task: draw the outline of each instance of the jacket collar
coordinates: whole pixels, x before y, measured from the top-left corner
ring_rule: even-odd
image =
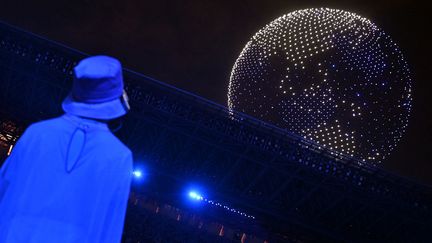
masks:
[[[91,130],[95,129],[106,130],[108,131],[109,129],[107,124],[102,122],[91,119],[85,118],[67,113],[66,113],[61,117],[64,119],[78,127],[84,130]]]

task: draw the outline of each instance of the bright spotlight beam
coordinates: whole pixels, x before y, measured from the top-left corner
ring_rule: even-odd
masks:
[[[135,170],[135,172],[134,170],[132,174],[137,178],[141,178],[142,176],[142,172],[138,170]]]
[[[213,206],[219,207],[224,209],[233,213],[236,213],[240,215],[248,218],[255,219],[255,217],[239,210],[230,207],[221,203],[216,202],[212,200],[205,198],[201,195],[195,191],[189,191],[188,195],[189,197],[190,198],[197,201],[204,201],[204,202]]]
[[[189,193],[189,197],[196,200],[203,200],[203,197],[194,191],[190,191]]]

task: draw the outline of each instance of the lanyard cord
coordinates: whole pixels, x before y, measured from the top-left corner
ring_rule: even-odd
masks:
[[[70,138],[68,146],[66,153],[66,158],[65,169],[67,173],[71,173],[75,167],[84,149],[86,140],[86,132],[85,128],[81,128],[79,125],[75,130]]]

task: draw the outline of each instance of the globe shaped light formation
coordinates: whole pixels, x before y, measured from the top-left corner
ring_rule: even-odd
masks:
[[[411,108],[411,79],[407,64],[397,45],[388,36],[369,20],[353,13],[334,9],[321,8],[295,11],[275,20],[256,33],[243,49],[232,70],[228,92],[228,105],[230,110],[238,110],[269,122],[314,141],[324,148],[328,148],[334,152],[354,157],[361,162],[379,163],[384,160],[394,148],[405,132]]]

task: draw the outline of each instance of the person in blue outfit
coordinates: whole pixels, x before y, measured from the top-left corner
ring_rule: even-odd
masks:
[[[124,88],[121,65],[118,60],[107,56],[94,56],[82,60],[74,69],[74,79],[72,91],[63,102],[62,106],[65,114],[60,117],[35,123],[29,126],[19,140],[0,170],[0,243],[43,243],[58,242],[101,243],[120,242],[122,234],[132,174],[132,153],[123,143],[112,134],[107,125],[108,121],[125,115],[130,109]]]

